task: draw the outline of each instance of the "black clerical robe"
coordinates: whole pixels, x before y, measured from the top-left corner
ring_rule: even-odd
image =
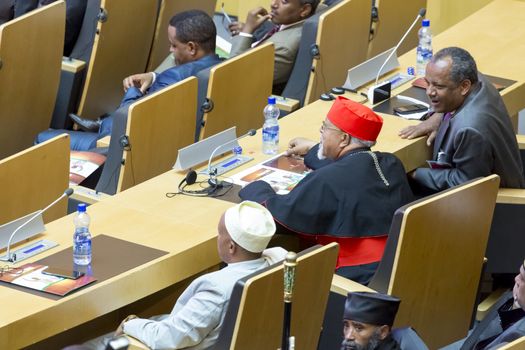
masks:
[[[381,259],[390,225],[395,210],[413,200],[403,164],[393,154],[375,152],[384,179],[380,176],[369,148],[362,148],[351,151],[335,161],[317,161],[315,157],[318,150],[316,145],[305,158],[306,165],[317,170],[309,174],[287,195],[277,195],[270,185],[262,181],[253,182],[240,191],[239,196],[244,200],[251,200],[261,203],[267,207],[280,227],[297,234],[302,238],[314,243],[326,244],[330,242],[338,242],[340,246],[337,267],[356,266],[376,262]]]

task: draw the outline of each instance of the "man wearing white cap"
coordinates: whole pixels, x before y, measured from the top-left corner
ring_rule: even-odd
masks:
[[[282,248],[264,250],[275,232],[275,223],[269,211],[259,204],[247,200],[226,210],[219,221],[217,246],[220,259],[228,265],[221,270],[204,275],[194,280],[178,299],[171,313],[167,315],[158,316],[153,319],[141,319],[134,315],[128,316],[121,324],[114,335],[119,335],[124,333],[140,340],[152,349],[210,349],[216,343],[224,318],[231,293],[235,284],[238,280],[283,258],[286,252]]]
[[[309,174],[287,195],[277,195],[270,185],[262,181],[253,182],[240,191],[239,196],[243,199],[256,201],[265,205],[273,215],[281,232],[297,234],[305,244],[325,244],[336,241],[340,246],[336,273],[363,283],[367,283],[375,271],[384,251],[391,221],[395,210],[412,200],[412,195],[402,163],[392,154],[371,151],[370,147],[374,145],[383,123],[382,118],[365,106],[342,97],[337,97],[320,129],[321,139],[319,147],[315,143],[296,139],[292,140],[288,154],[305,155],[305,164],[316,171]],[[317,156],[328,160],[324,161],[314,160]]]

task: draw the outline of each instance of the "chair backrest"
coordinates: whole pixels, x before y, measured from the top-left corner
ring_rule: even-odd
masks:
[[[253,274],[237,282],[232,294],[223,326],[220,333],[218,342],[214,349],[225,350],[243,349],[262,350],[279,348],[281,343],[284,310],[283,301],[283,267],[282,263]],[[292,305],[291,329],[290,334],[295,337],[296,348],[316,350],[323,318],[338,251],[338,245],[333,243],[325,246],[316,246],[298,254]]]
[[[427,0],[382,0],[378,2],[378,13],[379,17],[373,38],[369,43],[368,58],[373,57],[382,52],[395,46],[399,41],[415,19],[420,9],[426,7]],[[407,37],[404,42],[397,51],[398,56],[416,47],[418,41],[417,32],[417,25]],[[416,59],[414,56],[414,64]]]
[[[158,16],[153,40],[146,71],[153,71],[159,66],[169,53],[169,43],[167,35],[167,30],[169,21],[174,14],[193,9],[203,10],[211,16],[213,16],[216,0],[194,0],[190,1],[172,0],[161,0],[161,2]]]
[[[271,95],[273,78],[274,56],[274,50],[273,43],[268,42],[213,67],[210,71],[210,76],[207,91],[207,97],[213,107],[203,115],[204,127],[201,127],[200,140],[234,126],[237,126],[237,134],[242,135],[250,129],[261,127],[264,121],[262,111],[267,102],[267,97]]]
[[[177,157],[178,150],[193,143],[197,93],[197,80],[194,76],[180,82],[140,100],[129,107],[126,134],[128,138],[129,146],[124,147],[123,156],[124,161],[121,167],[117,191],[119,192],[163,173],[171,169]]]
[[[368,58],[373,57],[395,46],[414,21],[420,9],[426,7],[427,0],[380,0],[377,6],[379,17],[373,38],[368,47]],[[417,25],[408,35],[397,51],[397,55],[399,56],[412,49],[417,46]],[[417,60],[414,56],[414,62]]]
[[[77,39],[70,55],[71,58],[81,60],[85,62],[89,62],[97,28],[98,16],[100,12],[100,4],[101,0],[88,0],[81,28]]]
[[[59,84],[61,61],[64,40],[65,4],[62,0],[47,6],[43,7],[6,23],[0,27],[0,159],[18,152],[31,146],[36,135],[49,127]]]
[[[410,326],[414,327],[430,348],[438,348],[464,336],[469,328],[476,298],[499,182],[498,175],[493,175],[472,181],[406,205],[397,210],[394,216],[385,252],[375,275],[369,285],[372,289],[399,297],[402,301],[395,322],[395,327]]]
[[[525,335],[524,337],[520,337],[520,338],[499,348],[499,350],[521,350],[525,348]]]
[[[97,32],[94,42],[81,98],[77,114],[85,118],[95,119],[106,113],[111,112],[117,108],[122,98],[122,82],[124,78],[132,74],[144,72],[146,67],[154,31],[158,5],[157,0],[130,1],[126,0],[101,0],[101,12],[97,26]]]
[[[365,61],[368,48],[371,8],[369,0],[344,0],[328,9],[319,16],[319,20],[316,41],[319,53],[310,63],[313,68],[310,71],[308,84],[304,104],[308,104],[318,99],[322,93],[329,91],[333,87],[340,86],[345,82],[347,70]]]
[[[0,184],[1,188],[0,205],[0,225],[43,208],[60,196],[68,188],[70,155],[68,134],[62,134],[52,139],[0,160]],[[48,210],[44,215],[45,223],[66,215],[67,200],[64,200]]]

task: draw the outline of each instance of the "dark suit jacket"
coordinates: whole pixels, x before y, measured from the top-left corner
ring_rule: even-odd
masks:
[[[438,159],[438,153],[442,152],[441,158],[452,166],[447,169],[440,169],[418,168],[415,174],[416,182],[432,191],[440,191],[478,177],[486,176],[492,174],[497,174],[501,177],[500,187],[523,188],[525,184],[519,151],[514,131],[507,111],[499,93],[483,75],[479,74],[479,82],[475,84],[463,104],[457,111],[447,127],[446,123],[442,122],[434,146],[434,160]],[[439,133],[445,134],[441,139]]]

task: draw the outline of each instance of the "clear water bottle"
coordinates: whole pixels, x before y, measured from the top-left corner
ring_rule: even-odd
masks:
[[[73,240],[73,260],[74,264],[79,265],[86,265],[90,264],[92,256],[92,248],[91,235],[89,231],[90,218],[86,211],[86,203],[80,203],[77,207],[77,213],[74,219],[75,230]]]
[[[424,76],[427,63],[431,60],[433,54],[432,45],[432,34],[430,28],[430,22],[427,18],[422,21],[422,26],[418,33],[419,38],[419,42],[417,48],[417,63],[416,68],[418,76]]]
[[[279,135],[279,129],[278,118],[280,114],[280,110],[276,105],[276,101],[275,97],[268,97],[268,103],[263,112],[265,119],[262,132],[263,142],[262,150],[264,154],[271,155],[278,153]]]

